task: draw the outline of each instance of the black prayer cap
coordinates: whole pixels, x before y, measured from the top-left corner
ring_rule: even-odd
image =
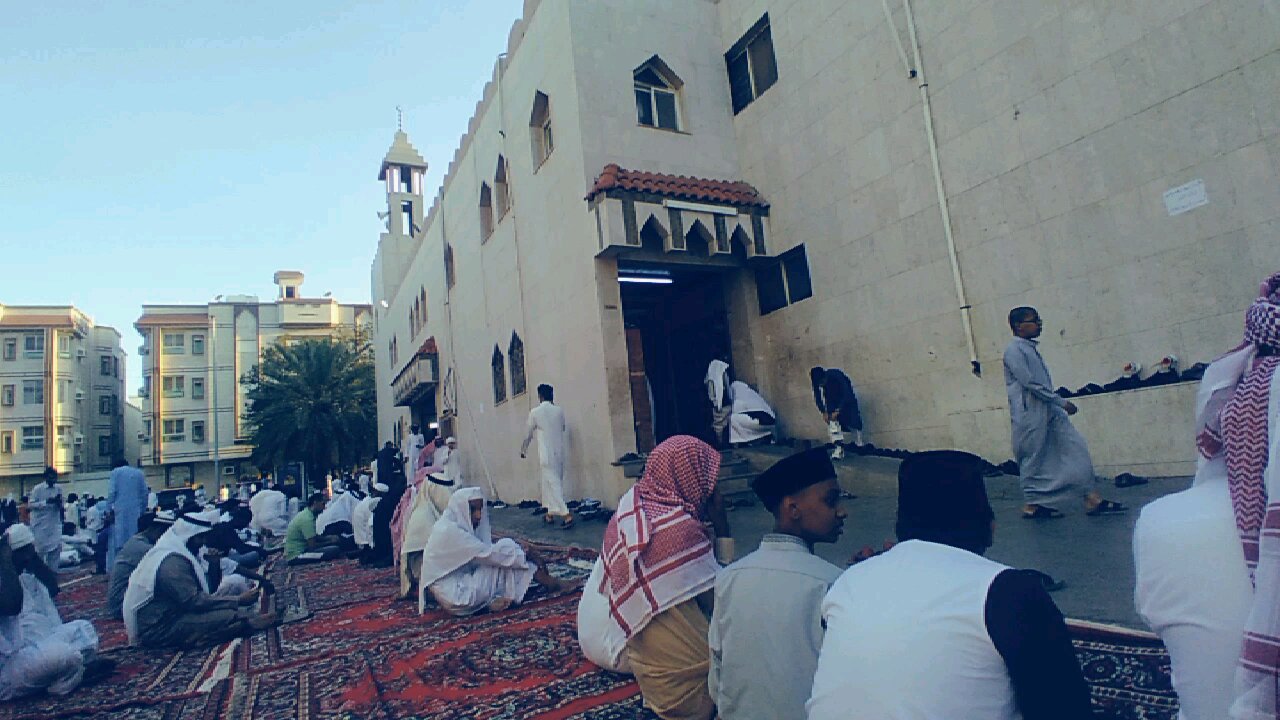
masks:
[[[820,447],[800,452],[780,460],[755,478],[751,484],[752,489],[770,512],[775,511],[783,498],[813,485],[838,476],[825,448]]]
[[[903,461],[899,468],[898,516],[896,529],[899,540],[917,539],[946,544],[981,553],[991,545],[991,525],[994,515],[986,492],[982,459],[975,455],[957,450],[941,450],[913,454]]]

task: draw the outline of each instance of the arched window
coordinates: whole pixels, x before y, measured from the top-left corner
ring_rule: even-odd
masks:
[[[479,203],[480,226],[482,241],[488,238],[493,232],[494,219],[492,203],[492,191],[487,183],[481,183]]]
[[[410,308],[408,315],[410,334],[411,336],[416,334],[416,300],[415,302],[415,308]]]
[[[426,292],[424,286],[420,286],[419,303],[420,301],[419,309],[418,322],[420,328],[425,327],[428,321],[427,298]]]
[[[523,343],[519,336],[513,330],[508,350],[508,356],[510,365],[511,387],[511,393],[513,397],[523,394],[527,388],[525,368],[524,347]]]
[[[494,183],[496,210],[496,216],[500,221],[506,214],[510,208],[510,198],[506,162],[503,156],[499,155],[497,167],[494,178]]]
[[[507,389],[504,357],[499,347],[495,345],[493,352],[491,363],[494,400],[495,405],[499,404],[505,401],[507,396]]]
[[[680,117],[678,97],[682,82],[656,55],[634,71],[633,75],[638,123],[645,126],[672,130],[680,130]]]
[[[530,122],[530,131],[533,156],[533,163],[535,170],[548,159],[554,148],[554,143],[549,110],[549,99],[547,95],[539,91],[535,95]]]

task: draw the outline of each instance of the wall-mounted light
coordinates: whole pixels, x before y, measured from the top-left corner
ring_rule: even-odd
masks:
[[[617,282],[624,283],[657,284],[673,284],[674,280],[670,278],[652,277],[636,277],[620,276]]]

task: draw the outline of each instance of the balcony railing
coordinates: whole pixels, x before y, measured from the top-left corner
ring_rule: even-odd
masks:
[[[423,349],[418,351],[392,382],[393,397],[396,406],[410,406],[434,390],[439,381],[439,362],[437,353],[426,351],[426,343]]]

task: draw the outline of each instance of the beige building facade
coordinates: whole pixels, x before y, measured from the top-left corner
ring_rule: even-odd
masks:
[[[78,474],[110,469],[113,460],[125,452],[124,421],[126,358],[119,333],[112,327],[95,325],[92,318],[73,306],[0,306],[0,483],[15,492],[32,487],[47,467],[53,467],[61,474]]]
[[[422,160],[400,134],[379,173],[388,190],[388,224],[372,266],[381,438],[401,441],[408,424],[438,422],[461,440],[465,473],[509,500],[536,496],[537,468],[516,454],[537,383],[553,384],[570,423],[567,492],[613,501],[629,484],[612,461],[675,432],[705,432],[702,376],[712,355],[729,354],[736,374],[761,390],[790,437],[823,437],[808,377],[810,366],[841,367],[857,385],[870,440],[881,447],[970,449],[998,463],[1011,455],[1001,362],[1010,307],[1035,304],[1047,321],[1041,349],[1060,386],[1113,381],[1126,363],[1207,362],[1239,342],[1242,316],[1261,278],[1280,264],[1280,8],[1265,0],[1181,0],[1153,3],[916,0],[907,6],[813,0],[528,0],[430,208],[421,199]],[[1189,473],[1195,463],[1190,429],[1194,383],[1082,397],[1077,418],[1101,472]]]
[[[303,272],[281,271],[274,274],[279,296],[266,303],[251,295],[222,296],[205,305],[145,305],[135,326],[145,341],[139,349],[143,362],[139,443],[142,465],[152,488],[178,488],[202,483],[208,491],[229,483],[234,484],[242,474],[257,474],[249,459],[253,450],[245,420],[248,387],[242,380],[245,374],[258,365],[264,348],[285,339],[335,335],[351,335],[371,322],[371,307],[363,304],[343,304],[329,297],[309,298],[302,295]]]

